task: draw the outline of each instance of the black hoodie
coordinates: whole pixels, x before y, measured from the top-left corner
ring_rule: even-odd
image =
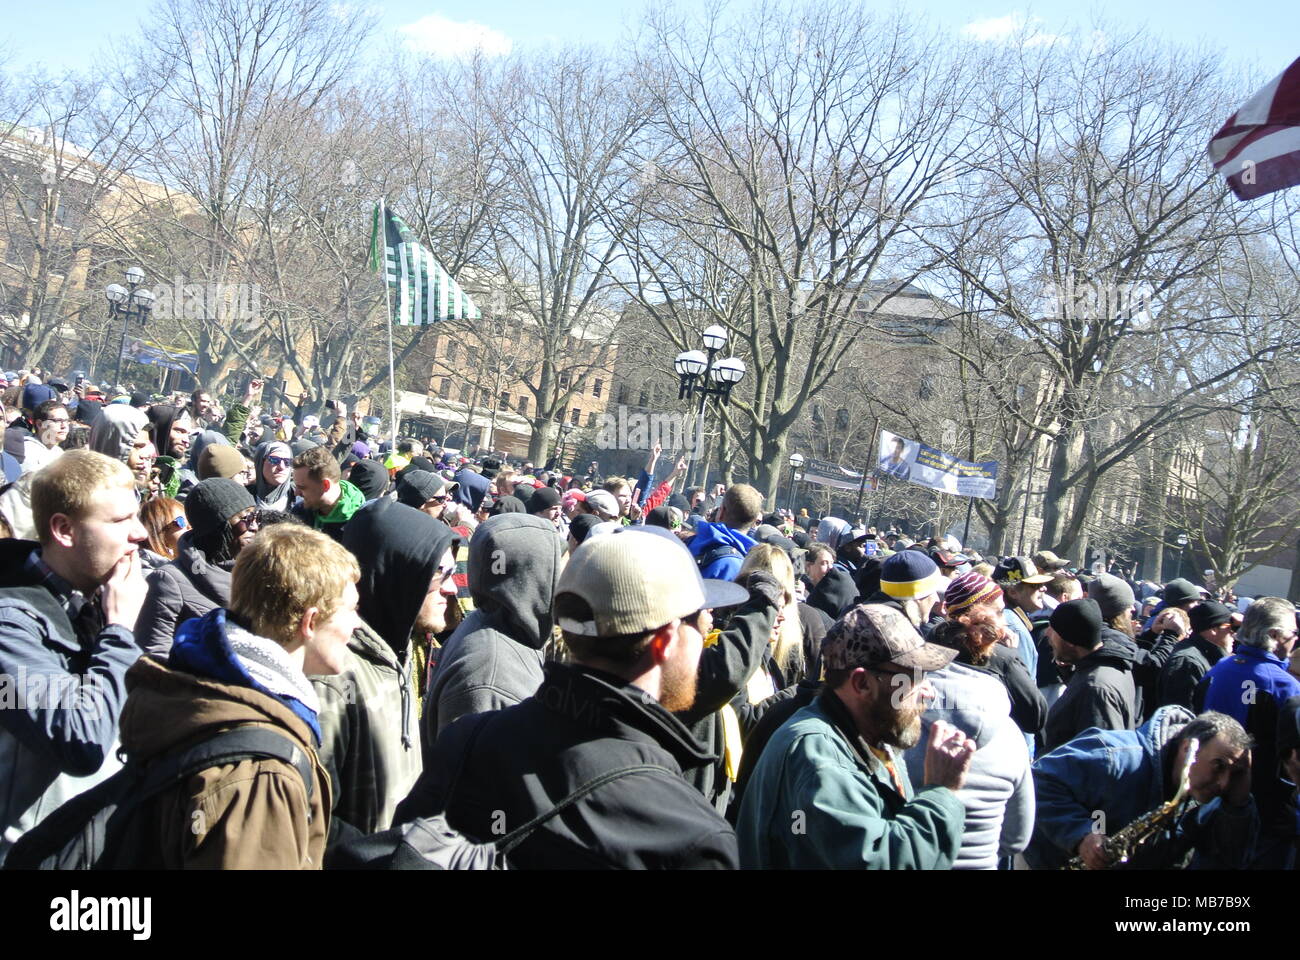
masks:
[[[1139,708],[1133,670],[1138,657],[1138,647],[1134,641],[1113,628],[1103,627],[1101,634],[1102,646],[1077,662],[1065,690],[1049,711],[1044,731],[1045,748],[1048,752],[1067,742],[1085,730],[1094,727],[1106,730],[1123,730],[1134,729],[1138,721]]]
[[[388,472],[381,463],[371,460],[361,460],[353,466],[348,478],[350,482],[360,490],[367,501],[372,501],[382,496],[387,488],[389,481]]]
[[[564,543],[549,521],[532,515],[504,514],[491,517],[477,527],[470,544],[467,573],[475,608],[442,647],[427,693],[422,721],[426,753],[435,741],[439,732],[460,716],[494,710],[520,702],[534,693],[542,681],[543,648],[552,635],[552,599],[561,571]]]
[[[410,634],[439,563],[455,541],[455,534],[446,524],[408,506],[386,499],[369,502],[356,512],[343,531],[342,544],[356,557],[361,570],[358,613],[404,661],[408,651]]]
[[[809,605],[826,613],[833,621],[838,619],[844,612],[853,606],[859,593],[859,587],[848,572],[837,566],[833,566],[811,592],[806,600]]]

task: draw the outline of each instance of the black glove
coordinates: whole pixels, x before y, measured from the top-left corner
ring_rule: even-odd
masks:
[[[781,607],[785,600],[785,588],[775,575],[766,571],[756,570],[749,573],[744,580],[740,581],[740,585],[749,590],[751,598],[762,597],[772,606]]]

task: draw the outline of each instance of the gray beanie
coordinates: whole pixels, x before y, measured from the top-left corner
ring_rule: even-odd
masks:
[[[200,538],[218,531],[234,516],[256,505],[248,489],[230,478],[210,478],[198,483],[190,492],[184,505],[188,522],[195,536]]]
[[[1096,601],[1105,620],[1110,620],[1127,610],[1131,611],[1135,603],[1135,595],[1130,585],[1119,577],[1103,573],[1087,585],[1087,597]]]
[[[397,484],[397,502],[419,509],[430,499],[440,494],[448,485],[442,477],[432,472],[420,470],[410,470],[403,473]]]

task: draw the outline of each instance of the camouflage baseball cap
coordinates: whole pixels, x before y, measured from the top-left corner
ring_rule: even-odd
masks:
[[[929,671],[940,669],[956,657],[957,650],[926,642],[903,614],[884,604],[861,604],[848,611],[828,631],[823,641],[822,660],[827,670],[869,668],[891,664],[910,669]]]

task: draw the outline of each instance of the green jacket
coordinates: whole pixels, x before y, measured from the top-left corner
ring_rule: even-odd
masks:
[[[321,703],[318,718],[321,731],[320,761],[330,773],[335,797],[334,817],[368,834],[389,828],[395,808],[415,784],[423,767],[419,727],[416,711],[416,694],[409,646],[405,662],[400,662],[390,646],[363,622],[353,633],[348,645],[346,668],[339,675],[310,677]]]
[[[166,477],[162,488],[161,497],[176,499],[182,480],[180,462],[175,458],[168,456],[158,456],[155,461],[155,465],[159,468],[160,476]]]
[[[340,497],[328,515],[321,516],[317,511],[306,508],[301,503],[292,510],[294,514],[315,529],[325,533],[337,541],[341,538],[343,528],[351,518],[365,503],[364,495],[360,489],[346,480],[340,480]]]
[[[240,438],[247,423],[251,412],[249,407],[237,401],[228,408],[227,415],[220,431],[233,446],[239,446]]]
[[[902,754],[886,746],[905,791],[901,796],[883,763],[871,753],[854,729],[849,714],[833,692],[825,692],[785,723],[767,743],[744,792],[737,828],[741,868],[794,868],[951,869],[960,849],[966,809],[953,791],[936,785],[913,793]]]

